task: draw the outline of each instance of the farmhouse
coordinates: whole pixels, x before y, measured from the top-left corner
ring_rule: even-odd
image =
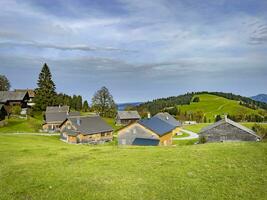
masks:
[[[16,106],[16,105],[21,107],[22,108],[27,108],[27,103],[29,100],[29,95],[27,91],[20,92],[18,91],[0,91],[0,104],[4,104],[6,107],[7,112],[10,113],[10,110],[12,106]]]
[[[162,145],[166,146],[172,144],[172,138],[173,134],[179,125],[174,118],[165,118],[168,117],[166,116],[171,117],[165,113],[158,113],[160,114],[154,116],[150,119],[140,120],[136,122],[132,123],[118,131],[118,143],[121,145],[149,145],[153,146],[158,145]]]
[[[46,108],[45,117],[45,122],[43,125],[43,130],[46,131],[59,131],[59,127],[62,123],[65,120],[70,116],[80,116],[80,113],[78,112],[69,112],[69,106],[50,106]]]
[[[140,119],[141,118],[138,112],[136,111],[118,111],[116,118],[116,124],[119,125],[127,125]]]
[[[255,132],[225,117],[225,118],[209,126],[204,128],[200,131],[199,135],[203,137],[208,141],[206,142],[214,142],[235,141],[257,141],[261,139]]]
[[[33,107],[35,104],[33,101],[34,97],[35,97],[35,93],[33,89],[16,89],[13,91],[18,92],[28,92],[29,96],[29,100],[28,100],[27,104],[29,107]]]
[[[111,141],[113,137],[113,129],[99,116],[95,115],[93,116],[79,116],[69,117],[60,125],[61,139],[70,143],[91,143],[95,144],[104,142]]]
[[[160,119],[173,126],[174,127],[175,127],[172,131],[173,135],[178,135],[181,129],[182,124],[181,122],[176,120],[173,116],[166,112],[162,113],[159,113],[154,116],[152,116]]]

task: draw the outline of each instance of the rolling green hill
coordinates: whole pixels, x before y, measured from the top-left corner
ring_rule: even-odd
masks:
[[[194,97],[199,97],[200,101],[198,102],[192,102],[188,105],[180,105],[178,106],[178,110],[182,113],[188,113],[186,114],[194,113],[198,111],[202,111],[206,117],[207,118],[207,122],[213,122],[217,114],[218,115],[225,115],[223,114],[245,117],[243,116],[253,114],[258,115],[262,115],[263,110],[257,109],[256,110],[240,105],[240,102],[235,100],[230,100],[216,95],[208,94],[196,94],[192,99],[196,98]]]

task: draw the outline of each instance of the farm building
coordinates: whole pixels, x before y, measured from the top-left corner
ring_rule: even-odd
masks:
[[[173,116],[166,112],[162,113],[159,113],[152,117],[155,117],[160,119],[171,125],[175,127],[175,130],[174,128],[172,132],[173,134],[174,135],[178,135],[181,129],[182,124],[181,122],[176,120]]]
[[[136,122],[132,123],[118,131],[118,141],[119,145],[151,145],[149,146],[162,145],[166,146],[172,144],[172,138],[174,130],[178,128],[178,123],[176,122],[166,118],[167,115],[165,113],[161,113],[159,114],[154,116],[150,119],[140,120]]]
[[[7,110],[6,112],[5,105],[4,104],[0,104],[0,121],[4,120],[7,115]]]
[[[27,105],[30,107],[34,106],[36,104],[33,102],[34,96],[35,98],[35,93],[33,89],[16,89],[13,91],[18,92],[28,92],[29,96],[29,101],[28,99]]]
[[[99,116],[93,115],[95,116],[78,116],[70,117],[67,119],[60,125],[61,139],[70,143],[91,143],[95,144],[110,141],[113,139],[113,130],[111,126],[110,126]]]
[[[207,142],[214,142],[235,141],[257,141],[261,139],[255,132],[225,117],[225,118],[209,126],[204,128],[200,131],[199,135],[205,138]]]
[[[7,112],[10,113],[10,110],[12,106],[20,106],[22,108],[27,108],[27,104],[29,100],[29,95],[27,91],[22,92],[8,91],[0,91],[0,104],[4,104],[6,107]]]
[[[138,112],[136,111],[118,111],[116,118],[116,124],[119,125],[127,125],[140,119],[141,119],[141,118]]]
[[[80,113],[78,112],[69,112],[69,106],[51,106],[46,108],[45,117],[45,122],[43,125],[43,130],[46,131],[59,131],[59,127],[65,119],[66,120],[68,117],[73,116],[80,116]]]

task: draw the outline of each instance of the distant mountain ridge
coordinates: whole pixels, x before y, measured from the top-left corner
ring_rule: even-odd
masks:
[[[267,103],[267,94],[258,94],[258,95],[250,97],[251,99],[262,102]]]

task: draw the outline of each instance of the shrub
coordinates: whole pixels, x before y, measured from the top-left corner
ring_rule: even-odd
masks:
[[[12,106],[11,109],[11,114],[16,115],[20,115],[21,111],[21,107],[17,105],[16,106]]]
[[[200,137],[199,135],[199,143],[202,144],[203,144],[207,142],[207,138],[205,136],[201,135]]]
[[[259,124],[254,124],[252,128],[253,131],[255,132],[264,139],[267,139],[267,128],[266,128]]]
[[[200,98],[199,97],[195,97],[193,100],[193,102],[199,102],[200,100]]]

